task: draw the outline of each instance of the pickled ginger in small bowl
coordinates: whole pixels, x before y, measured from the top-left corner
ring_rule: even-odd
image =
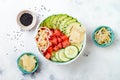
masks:
[[[30,74],[34,72],[38,69],[38,59],[33,53],[27,52],[25,53],[23,53],[17,60],[17,64],[20,70],[25,74]]]

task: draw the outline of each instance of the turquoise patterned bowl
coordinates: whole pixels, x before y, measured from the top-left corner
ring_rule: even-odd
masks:
[[[21,71],[25,74],[29,74],[33,73],[38,69],[38,65],[39,61],[37,57],[32,53],[30,52],[25,52],[27,53],[23,53],[17,60],[17,63],[18,67],[20,70]],[[20,58],[26,54],[30,56],[34,56],[36,60],[36,65],[34,69],[30,72],[29,72],[22,68],[19,64]]]
[[[114,33],[110,27],[106,26],[98,26],[100,27],[96,28],[92,34],[92,39],[95,44],[96,45],[100,47],[107,47],[111,45],[113,43],[114,39]],[[110,34],[111,42],[109,43],[99,44],[95,39],[95,33],[102,28],[106,28],[109,32],[110,30]]]

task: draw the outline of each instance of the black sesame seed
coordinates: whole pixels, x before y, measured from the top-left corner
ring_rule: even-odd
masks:
[[[33,16],[32,15],[28,13],[24,13],[22,16],[21,14],[20,21],[24,26],[28,26],[32,23],[33,19]]]

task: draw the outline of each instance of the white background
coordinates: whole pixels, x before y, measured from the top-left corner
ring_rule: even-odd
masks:
[[[0,0],[0,80],[120,80],[120,0]],[[34,35],[35,29],[36,27],[30,31],[21,31],[18,26],[16,22],[16,17],[19,12],[27,9],[35,12],[37,16],[40,16],[38,20],[38,22],[50,15],[60,13],[66,13],[75,17],[86,27],[87,31],[87,44],[85,49],[82,55],[74,62],[68,65],[63,66],[59,66],[48,63],[41,58],[37,49],[34,42]],[[113,44],[109,47],[105,48],[102,48],[95,46],[91,39],[92,33],[94,29],[101,25],[105,25],[110,26],[113,30],[115,34],[115,40]],[[36,54],[39,58],[40,62],[40,69],[35,73],[31,75],[25,75],[21,73],[17,66],[16,61],[19,56],[25,52],[32,52]],[[43,9],[45,6],[46,10]]]

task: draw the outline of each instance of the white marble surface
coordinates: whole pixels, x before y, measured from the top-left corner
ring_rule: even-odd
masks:
[[[120,0],[0,0],[0,80],[120,80]],[[35,28],[33,30],[29,31],[20,31],[16,22],[16,17],[19,12],[25,9],[27,9],[33,11],[39,16],[40,16],[40,20],[54,13],[66,13],[78,18],[82,24],[86,27],[87,31],[87,43],[86,48],[83,54],[74,62],[68,65],[60,66],[51,64],[46,62],[40,57],[38,52],[34,43],[34,39],[33,39]],[[35,73],[31,75],[25,75],[21,73],[17,66],[16,61],[19,56],[24,52],[28,51],[35,53],[39,58],[40,62],[40,66],[39,70]],[[106,48],[102,48],[95,46],[91,39],[91,35],[95,28],[96,28],[101,25],[106,25],[110,26],[113,30],[115,34],[115,40],[113,44],[111,46]],[[44,5],[46,10],[44,10]]]

